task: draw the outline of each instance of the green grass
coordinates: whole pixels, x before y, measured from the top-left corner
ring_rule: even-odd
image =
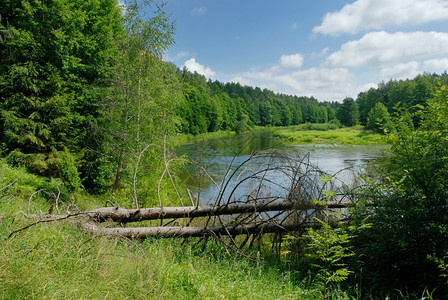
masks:
[[[252,129],[251,134],[271,133],[276,137],[281,139],[288,144],[326,144],[349,145],[360,145],[383,144],[388,144],[387,139],[385,135],[376,133],[370,130],[366,130],[363,126],[359,126],[339,128],[334,124],[327,123],[317,124],[308,123],[295,126],[281,127],[256,127]],[[195,142],[202,139],[225,138],[232,137],[236,133],[220,131],[218,132],[207,133],[195,136],[191,135],[180,135],[178,140],[182,143]]]
[[[365,130],[362,126],[349,127],[343,128],[325,130],[325,124],[321,124],[320,128],[318,123],[310,127],[307,123],[299,126],[283,127],[278,127],[274,129],[275,135],[288,141],[288,143],[301,144],[326,144],[351,145],[387,144],[387,140],[385,136],[374,132]],[[308,128],[315,128],[313,129],[306,129]]]
[[[37,225],[15,235],[9,239],[5,239],[11,230],[28,222],[17,216],[13,219],[8,217],[2,220],[0,251],[0,298],[7,299],[161,299],[294,299],[302,297],[309,299],[320,299],[322,291],[303,288],[290,277],[290,273],[273,268],[261,260],[254,262],[234,254],[228,255],[217,255],[212,252],[197,254],[191,245],[183,245],[177,240],[160,240],[132,241],[101,237],[94,237],[81,231],[73,222],[63,222]]]
[[[8,237],[10,233],[32,222],[25,214],[33,214],[45,211],[54,203],[54,198],[43,192],[33,194],[37,188],[52,187],[53,182],[41,177],[29,174],[23,169],[13,169],[0,160],[0,299],[323,299],[323,291],[314,286],[306,286],[294,279],[293,272],[277,267],[271,260],[260,258],[251,260],[233,253],[227,254],[225,250],[218,245],[213,250],[203,251],[194,246],[193,241],[182,244],[180,240],[160,239],[149,239],[144,241],[92,236],[80,228],[76,222],[70,220],[38,224]],[[72,194],[65,199],[66,203],[74,202],[84,209],[102,201],[85,194]],[[344,292],[334,289],[329,299],[349,299]],[[66,209],[63,203],[59,203],[62,211]]]

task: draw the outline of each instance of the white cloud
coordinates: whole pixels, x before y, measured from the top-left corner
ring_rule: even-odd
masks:
[[[252,86],[252,82],[246,78],[245,78],[241,76],[237,76],[228,81],[229,82],[239,83],[243,86]]]
[[[422,24],[438,20],[448,19],[448,1],[438,0],[358,0],[353,3],[345,5],[340,11],[329,13],[325,15],[321,25],[314,27],[312,32],[321,34],[338,35],[346,33],[353,34],[366,30],[372,29],[376,30],[384,28],[389,25]]]
[[[348,96],[355,97],[363,89],[352,86],[353,76],[347,68],[331,68],[319,67],[309,69],[283,73],[278,73],[272,68],[261,71],[255,71],[239,74],[231,81],[254,86],[265,87],[275,91],[303,96],[313,96],[320,100],[339,101]]]
[[[396,79],[398,80],[403,79],[413,78],[419,74],[419,63],[415,61],[411,61],[411,62],[400,64],[395,65],[391,67],[384,68],[381,70],[379,75],[381,80],[385,80]]]
[[[428,60],[424,62],[424,71],[431,72],[437,72],[441,73],[447,70],[448,70],[448,58],[440,58],[438,59],[434,59]]]
[[[185,67],[191,72],[196,72],[203,75],[208,78],[212,77],[216,74],[211,68],[203,66],[197,62],[196,62],[195,58],[191,58],[184,63],[183,67]]]
[[[304,59],[302,55],[300,54],[295,54],[291,55],[282,55],[280,59],[280,65],[285,68],[299,68],[302,66]]]
[[[380,32],[372,32],[365,35],[359,40],[349,42],[341,46],[340,50],[331,54],[326,61],[324,65],[334,67],[351,67],[372,66],[377,67],[412,60],[421,57],[448,54],[448,33],[434,32],[413,32],[409,33],[399,32],[393,34],[382,31]]]
[[[290,28],[294,30],[298,28],[298,26],[296,22],[295,22],[291,24]]]
[[[191,12],[193,15],[205,15],[207,12],[207,8],[205,7],[198,7],[194,8]]]
[[[312,68],[295,72],[292,75],[295,79],[301,83],[303,90],[307,92],[308,95],[313,95],[319,99],[324,100],[341,100],[347,96],[352,96],[353,90],[352,83],[352,75],[347,68],[330,68],[321,67],[317,68]]]
[[[313,58],[325,57],[328,53],[330,49],[327,47],[323,49],[319,52],[313,52],[311,55],[312,59]]]
[[[163,58],[164,58],[165,61],[169,61],[172,62],[186,57],[192,54],[189,54],[191,53],[184,51],[180,51],[182,52],[178,52],[174,57],[172,57],[167,53],[165,53]]]
[[[180,59],[188,56],[189,54],[188,52],[182,51],[178,53],[177,53],[173,59],[174,60]]]

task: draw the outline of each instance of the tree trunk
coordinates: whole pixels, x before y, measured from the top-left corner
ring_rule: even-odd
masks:
[[[243,234],[257,234],[277,232],[286,232],[297,231],[304,228],[313,227],[319,227],[320,223],[306,224],[292,224],[282,225],[269,223],[238,225],[199,227],[182,227],[178,226],[172,227],[139,227],[117,228],[107,228],[89,222],[83,224],[85,229],[97,235],[105,235],[132,238],[165,237],[189,237],[210,236],[231,235],[231,236]]]
[[[297,209],[303,210],[312,209],[337,208],[345,208],[353,205],[350,203],[345,203],[329,202],[324,205],[314,204],[310,202],[305,203],[289,202],[279,202],[262,202],[242,204],[232,204],[217,206],[206,206],[166,207],[150,208],[132,209],[127,209],[115,207],[109,207],[99,208],[85,213],[100,222],[111,221],[123,223],[130,222],[134,222],[146,220],[162,219],[185,218],[224,215],[247,213],[252,213],[272,211],[279,211]]]

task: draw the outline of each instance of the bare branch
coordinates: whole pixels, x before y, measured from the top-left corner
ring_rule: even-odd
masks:
[[[0,189],[0,192],[2,192],[8,188],[9,187],[13,185],[18,179],[19,178],[16,178],[7,185]]]

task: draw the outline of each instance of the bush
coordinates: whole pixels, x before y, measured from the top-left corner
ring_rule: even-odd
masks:
[[[448,93],[443,85],[434,98],[427,101],[427,107],[421,107],[413,113],[401,112],[392,119],[393,133],[388,135],[392,144],[390,157],[386,161],[379,174],[388,174],[372,178],[368,196],[377,204],[370,219],[372,226],[368,229],[361,230],[355,244],[360,262],[359,269],[363,271],[363,278],[369,286],[389,294],[395,289],[408,290],[412,292],[420,293],[427,288],[439,295],[446,295],[448,291],[446,279],[442,278],[444,274],[439,265],[446,255],[448,248],[448,217],[446,210],[448,203]],[[419,121],[420,127],[415,130],[413,126],[415,118]]]
[[[68,196],[68,191],[65,189],[60,187],[61,181],[60,179],[51,179],[29,173],[25,167],[12,167],[1,159],[0,164],[0,187],[2,190],[3,194],[13,195],[15,197],[24,197],[28,199],[34,192],[40,191],[36,197],[39,196],[49,201],[54,201],[59,193],[61,199],[66,199]]]

